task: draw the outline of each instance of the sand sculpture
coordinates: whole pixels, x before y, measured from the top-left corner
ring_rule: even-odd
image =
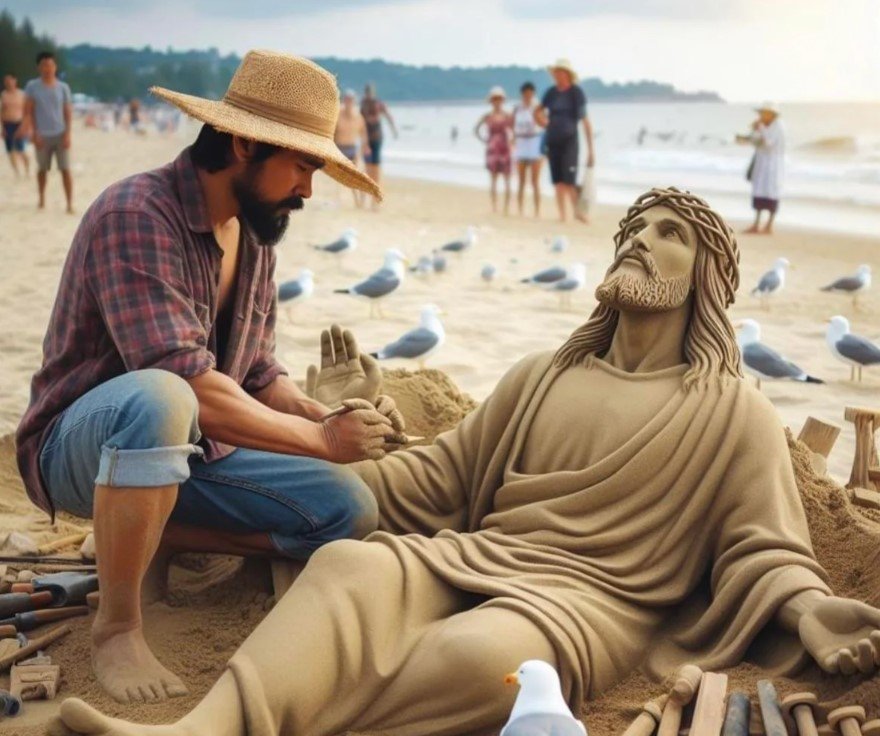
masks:
[[[380,530],[364,541],[338,541],[318,551],[295,584],[238,650],[215,686],[194,710],[171,728],[195,736],[329,735],[351,730],[399,734],[476,734],[500,728],[510,711],[513,696],[503,685],[503,674],[529,658],[552,662],[560,672],[563,694],[574,709],[639,668],[656,677],[669,675],[688,662],[710,671],[751,659],[769,673],[791,673],[812,659],[830,674],[872,673],[880,659],[880,611],[860,601],[834,597],[813,551],[783,429],[770,403],[742,379],[734,332],[725,312],[738,286],[738,251],[732,231],[702,199],[672,188],[650,190],[631,206],[615,238],[615,259],[597,293],[599,307],[558,352],[528,356],[509,371],[491,397],[435,443],[355,466],[380,501]],[[62,707],[62,719],[75,733],[157,736],[170,727],[139,726],[106,718],[80,701],[68,700]]]

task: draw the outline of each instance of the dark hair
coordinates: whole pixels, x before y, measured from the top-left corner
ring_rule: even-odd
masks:
[[[191,148],[191,158],[195,166],[211,173],[215,173],[228,167],[231,163],[232,141],[232,134],[219,131],[208,124],[203,124],[198,136]],[[251,160],[255,163],[265,161],[282,148],[268,143],[257,142],[253,156]]]
[[[535,85],[531,81],[527,81],[520,86],[520,92],[522,93],[528,90],[535,91],[536,89]]]
[[[55,54],[50,51],[45,50],[41,51],[37,55],[36,60],[36,64],[40,64],[44,59],[55,59]]]

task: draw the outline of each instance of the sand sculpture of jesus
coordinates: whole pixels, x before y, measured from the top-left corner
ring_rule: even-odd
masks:
[[[233,656],[220,680],[197,707],[174,726],[143,726],[107,718],[77,699],[64,702],[60,718],[74,733],[122,736],[323,736],[352,730],[403,736],[492,733],[505,721],[515,695],[503,686],[503,675],[528,658],[547,660],[560,671],[565,694],[574,708],[640,667],[659,677],[687,660],[708,669],[731,666],[748,657],[775,671],[793,670],[812,657],[829,673],[872,672],[880,663],[880,611],[855,600],[834,597],[814,556],[782,426],[769,402],[742,379],[734,333],[726,313],[738,286],[738,249],[731,229],[702,199],[672,188],[650,190],[631,206],[616,235],[614,260],[597,292],[599,307],[558,352],[532,355],[513,366],[484,404],[434,444],[356,466],[378,499],[382,527],[363,541],[335,541],[318,550],[294,585]]]

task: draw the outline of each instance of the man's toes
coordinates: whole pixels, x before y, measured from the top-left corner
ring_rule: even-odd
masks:
[[[148,683],[138,687],[138,692],[144,703],[151,703],[156,702],[159,698],[152,685]]]
[[[162,680],[162,686],[164,687],[164,691],[168,698],[173,698],[185,696],[189,694],[188,688],[184,685],[182,681],[175,679]]]
[[[139,703],[143,702],[142,694],[141,696],[138,686],[130,686],[125,688],[126,702],[131,703]]]

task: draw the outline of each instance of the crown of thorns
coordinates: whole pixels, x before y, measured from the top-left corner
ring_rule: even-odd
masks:
[[[664,205],[669,207],[691,224],[695,230],[702,245],[710,249],[721,261],[720,276],[724,284],[728,303],[732,302],[739,283],[739,267],[740,255],[734,233],[721,216],[712,209],[705,200],[689,192],[672,187],[665,188],[656,187],[641,195],[629,208],[626,215],[619,223],[619,229],[614,238],[615,246],[619,247],[623,242],[627,224],[636,216],[654,206]]]

